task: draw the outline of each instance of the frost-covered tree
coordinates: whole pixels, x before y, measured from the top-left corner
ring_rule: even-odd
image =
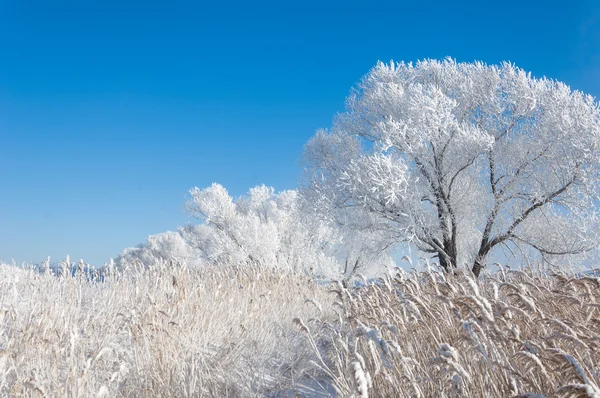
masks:
[[[313,217],[308,217],[301,211],[296,191],[275,192],[273,188],[264,186],[252,187],[247,194],[237,199],[232,198],[224,187],[216,183],[206,189],[192,188],[187,206],[191,215],[201,220],[200,224],[189,224],[174,232],[167,232],[150,236],[146,242],[134,248],[125,249],[116,261],[121,267],[131,264],[155,265],[161,262],[175,261],[195,265],[253,264],[268,267],[289,269],[304,274],[331,276],[339,273],[341,268],[335,257],[335,246],[339,239],[335,231]]]
[[[192,235],[189,239],[197,244],[208,260],[214,263],[225,262],[247,262],[270,267],[281,267],[313,275],[319,273],[330,274],[337,266],[331,250],[335,239],[331,230],[313,218],[304,216],[299,206],[297,192],[292,190],[276,193],[272,187],[260,186],[250,189],[247,195],[234,200],[220,184],[214,184],[210,187],[203,189],[195,188],[190,191],[191,197],[187,205],[190,214],[204,222],[200,225],[188,228],[187,232]]]
[[[559,82],[545,78],[538,79],[509,63],[493,66],[477,63],[459,63],[448,59],[443,61],[429,60],[412,64],[380,63],[365,76],[347,99],[347,111],[337,117],[331,131],[318,131],[305,147],[306,181],[303,194],[316,211],[337,222],[352,226],[357,218],[372,217],[371,229],[385,232],[398,241],[410,241],[421,250],[438,257],[441,266],[447,269],[468,264],[477,276],[491,252],[503,246],[527,245],[545,256],[571,255],[588,251],[598,246],[600,190],[600,112],[594,99]]]
[[[151,267],[163,262],[167,263],[170,262],[184,263],[193,266],[199,264],[202,257],[201,252],[187,240],[182,235],[181,231],[167,231],[167,232],[156,234],[149,236],[145,242],[135,247],[127,248],[123,250],[116,260],[117,265],[121,267],[132,266],[138,266]]]

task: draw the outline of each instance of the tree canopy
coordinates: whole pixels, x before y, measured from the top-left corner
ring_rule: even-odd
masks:
[[[478,276],[490,252],[502,246],[527,245],[545,256],[560,256],[585,252],[597,247],[600,221],[600,115],[598,105],[593,98],[552,79],[537,78],[509,63],[496,66],[479,63],[460,63],[447,59],[442,61],[428,60],[415,63],[378,63],[350,93],[345,112],[337,116],[331,131],[321,130],[306,144],[304,155],[305,171],[302,195],[316,213],[337,223],[352,226],[355,220],[371,220],[368,228],[384,232],[397,241],[411,242],[424,252],[437,256],[441,266],[448,270],[467,263]]]

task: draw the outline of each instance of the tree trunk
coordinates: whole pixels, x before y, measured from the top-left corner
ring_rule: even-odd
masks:
[[[440,266],[445,270],[443,271],[449,272],[451,264],[449,264],[449,263],[444,255],[438,254],[438,258]]]
[[[440,266],[448,273],[452,272],[456,267],[456,257],[453,252],[450,248],[445,248],[445,252],[438,252],[437,256],[439,261]]]
[[[489,252],[490,252],[493,247],[497,244],[498,240],[497,238],[489,241],[488,237],[489,233],[485,234],[473,264],[472,271],[476,278],[478,278],[480,274],[482,269],[485,268],[485,261]]]
[[[484,261],[485,257],[477,256],[477,257],[474,262],[472,269],[473,274],[478,278],[482,269],[485,267]]]

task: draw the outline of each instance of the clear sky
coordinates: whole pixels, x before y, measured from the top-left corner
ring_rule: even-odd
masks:
[[[58,261],[67,254],[99,266],[126,247],[142,242],[148,235],[174,229],[191,220],[183,211],[187,189],[219,182],[235,196],[262,182],[279,190],[295,188],[300,174],[298,161],[303,145],[318,127],[328,127],[336,112],[341,112],[350,87],[379,60],[412,61],[450,56],[460,61],[481,60],[490,64],[509,60],[538,76],[550,76],[597,97],[600,93],[600,4],[594,1],[474,1],[452,6],[446,1],[383,2],[321,1],[244,2],[83,0],[67,1],[0,0],[0,259],[39,262],[49,256]]]

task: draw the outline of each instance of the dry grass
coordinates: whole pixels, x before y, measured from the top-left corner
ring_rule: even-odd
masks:
[[[310,362],[315,356],[310,344],[294,324],[292,315],[309,318],[320,314],[315,307],[304,302],[307,296],[326,303],[327,293],[306,278],[267,270],[223,268],[194,271],[182,266],[168,266],[108,275],[103,283],[94,283],[82,276],[56,276],[26,271],[3,265],[0,270],[0,396],[116,397],[266,396],[293,386],[315,374]]]
[[[450,276],[431,271],[396,274],[359,289],[346,289],[340,283],[322,287],[304,277],[278,271],[230,267],[195,270],[175,265],[109,274],[103,282],[93,282],[81,275],[54,276],[0,265],[0,396],[130,397],[219,397],[290,396],[315,380],[328,380],[341,397],[508,397],[600,397],[600,279],[534,270],[500,272],[476,282],[467,275]]]
[[[559,272],[549,273],[529,270],[503,272],[477,282],[467,275],[451,276],[436,272],[401,273],[394,278],[388,277],[357,291],[349,291],[340,286],[334,290],[342,322],[328,327],[327,367],[341,396],[380,397],[600,397],[600,279],[595,277],[573,277]]]

